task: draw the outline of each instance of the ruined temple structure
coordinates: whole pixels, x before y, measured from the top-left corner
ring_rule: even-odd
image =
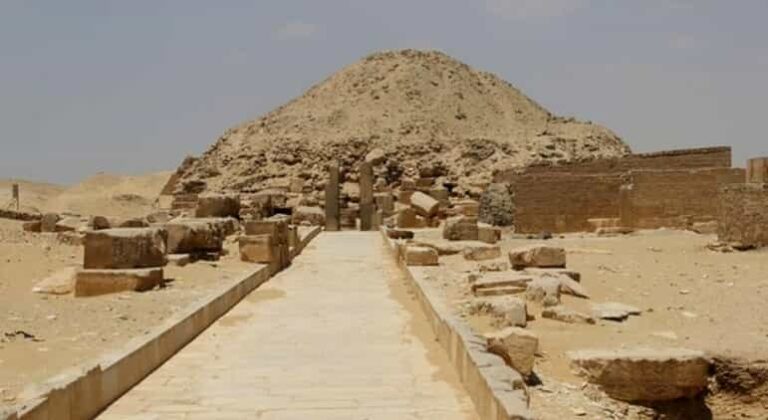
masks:
[[[747,166],[746,183],[733,184],[725,186],[721,191],[719,199],[720,207],[718,230],[718,237],[720,241],[737,249],[748,249],[768,246],[768,157],[749,159]]]
[[[557,165],[538,165],[496,173],[494,181],[508,183],[514,196],[514,228],[521,233],[592,231],[598,225],[633,229],[676,228],[688,228],[705,225],[717,225],[720,205],[718,195],[722,188],[728,185],[744,183],[746,174],[744,169],[732,167],[731,147],[711,147],[628,155],[624,157],[590,160]]]

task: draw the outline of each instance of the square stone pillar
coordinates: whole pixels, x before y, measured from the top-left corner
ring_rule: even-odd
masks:
[[[19,184],[13,184],[12,187],[12,195],[13,203],[14,201],[16,207],[16,211],[19,211],[20,209],[19,188]]]
[[[329,179],[325,191],[325,231],[340,231],[340,170],[338,162],[332,162],[329,167]]]
[[[747,183],[768,183],[768,157],[760,157],[758,158],[754,158],[749,160],[747,166]]]
[[[373,188],[374,184],[373,175],[373,168],[371,162],[364,162],[360,164],[359,171],[360,203],[360,231],[369,231],[373,230],[373,219],[375,211]]]

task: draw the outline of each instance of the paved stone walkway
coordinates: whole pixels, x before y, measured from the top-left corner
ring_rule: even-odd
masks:
[[[341,232],[321,234],[289,268],[255,291],[170,360],[108,409],[100,418],[109,419],[476,419],[470,398],[459,383],[443,351],[436,343],[423,315],[407,290],[401,275],[378,233]]]

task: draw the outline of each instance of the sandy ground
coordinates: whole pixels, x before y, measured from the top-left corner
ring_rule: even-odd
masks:
[[[30,291],[37,281],[64,267],[76,265],[82,262],[82,248],[58,244],[54,235],[24,233],[19,222],[0,219],[0,406],[16,404],[20,399],[19,393],[27,386],[39,382],[118,347],[132,338],[144,333],[173,313],[219,288],[223,282],[237,277],[255,267],[238,261],[236,250],[217,263],[199,262],[183,268],[166,267],[165,277],[173,280],[164,288],[142,293],[124,293],[88,298],[35,294]],[[19,330],[30,335],[24,338]]]
[[[111,217],[134,217],[143,216],[153,211],[155,201],[172,172],[158,172],[139,176],[127,176],[102,173],[90,177],[74,185],[63,186],[39,182],[0,180],[0,206],[6,207],[12,200],[11,188],[14,183],[19,183],[21,210],[46,212],[69,213],[83,215],[97,215]]]
[[[563,295],[562,302],[566,307],[590,314],[591,303],[616,301],[642,308],[643,313],[624,322],[598,321],[597,325],[568,324],[540,318],[541,307],[529,303],[529,312],[537,318],[527,327],[540,336],[541,357],[537,359],[536,372],[545,385],[533,389],[533,408],[545,418],[607,417],[605,407],[593,402],[579,391],[583,381],[571,373],[565,353],[571,350],[591,348],[650,347],[682,347],[703,350],[712,355],[725,355],[760,361],[768,356],[768,304],[768,250],[740,253],[715,253],[704,248],[715,237],[685,232],[660,230],[644,232],[622,237],[604,238],[587,235],[570,235],[545,242],[565,247],[568,252],[568,267],[582,273],[582,283],[592,296],[590,300]],[[493,330],[488,317],[467,315],[467,306],[471,299],[465,274],[478,266],[457,255],[440,257],[444,275],[440,280],[447,297],[480,333]],[[712,399],[710,406],[716,419],[737,414],[757,418],[765,407],[736,409],[729,402]],[[514,247],[540,242],[535,240],[507,239],[501,243],[503,254]],[[441,232],[425,230],[416,237],[438,240]]]

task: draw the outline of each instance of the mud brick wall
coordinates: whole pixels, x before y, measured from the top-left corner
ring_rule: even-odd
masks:
[[[650,229],[665,227],[676,228],[685,228],[691,223],[717,220],[719,211],[719,203],[717,198],[722,187],[726,185],[743,183],[745,178],[745,169],[736,169],[717,168],[711,169],[677,170],[659,171],[655,170],[631,171],[628,175],[628,182],[622,194],[621,215],[622,226]]]
[[[762,247],[768,245],[768,184],[752,183],[751,184],[731,185],[722,188],[719,197],[719,219],[718,236],[720,241],[731,243],[738,243],[744,246]]]
[[[546,164],[532,166],[522,171],[526,173],[555,173],[553,172],[588,174],[626,172],[632,170],[663,170],[709,168],[731,168],[732,154],[730,147],[711,147],[709,148],[686,149],[639,154],[634,154],[619,158],[601,159],[567,163],[558,165]],[[515,177],[518,170],[510,170],[495,174],[495,182],[506,182]]]
[[[564,173],[555,173],[551,174],[528,174],[515,177],[510,183],[514,194],[515,206],[514,224],[516,232],[525,233],[538,233],[545,231],[556,233],[584,231],[591,230],[587,220],[591,218],[614,218],[619,216],[619,189],[624,182],[622,174],[599,174],[591,175]]]

